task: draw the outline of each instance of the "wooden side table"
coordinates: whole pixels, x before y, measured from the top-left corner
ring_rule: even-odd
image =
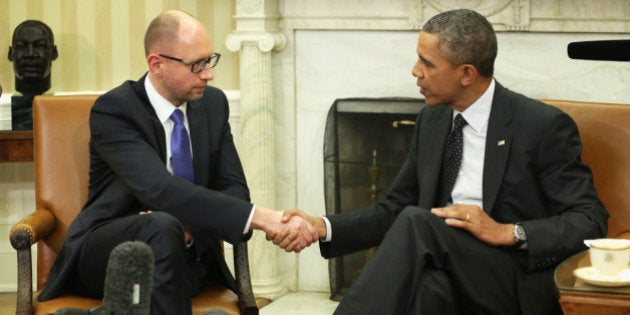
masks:
[[[554,274],[554,280],[559,292],[559,296],[561,306],[565,315],[613,315],[630,314],[630,286],[618,287],[607,287],[590,285],[578,279],[574,276],[573,271],[577,268],[591,266],[588,251],[584,251],[566,260],[557,267]]]
[[[21,130],[19,131],[0,131],[0,162],[16,162],[33,161],[33,131],[29,130]]]

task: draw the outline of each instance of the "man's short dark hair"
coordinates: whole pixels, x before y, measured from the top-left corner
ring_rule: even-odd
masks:
[[[431,18],[423,25],[422,31],[438,36],[439,42],[439,49],[454,66],[458,66],[464,64],[470,64],[474,66],[481,75],[488,77],[493,76],[494,64],[497,54],[497,42],[496,35],[492,26],[488,20],[480,14],[472,10],[466,9],[458,9],[440,13]]]

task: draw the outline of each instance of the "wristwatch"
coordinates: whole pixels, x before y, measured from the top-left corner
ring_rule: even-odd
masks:
[[[525,232],[525,231],[520,223],[516,223],[514,226],[513,234],[516,241],[515,245],[514,246],[519,249],[523,249],[527,248],[527,236]]]

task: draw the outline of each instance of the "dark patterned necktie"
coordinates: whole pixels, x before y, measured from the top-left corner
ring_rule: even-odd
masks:
[[[169,118],[174,122],[174,126],[171,137],[171,162],[174,175],[187,179],[192,182],[194,181],[193,163],[189,137],[184,124],[183,113],[180,109],[176,109]]]
[[[454,120],[454,125],[452,130],[447,139],[443,157],[440,182],[440,192],[438,202],[438,206],[446,206],[449,200],[451,200],[451,194],[460,168],[463,151],[463,138],[462,129],[467,123],[461,114],[457,114]]]

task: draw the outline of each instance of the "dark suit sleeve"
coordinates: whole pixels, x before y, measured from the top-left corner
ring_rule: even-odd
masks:
[[[539,146],[534,154],[536,163],[530,167],[535,170],[543,197],[546,201],[550,216],[529,220],[522,222],[528,236],[529,255],[528,264],[529,269],[543,268],[556,263],[584,248],[583,240],[593,238],[604,237],[607,232],[607,222],[608,214],[597,196],[593,184],[592,175],[589,168],[581,162],[582,146],[576,125],[568,115],[555,110],[555,113],[544,127]]]

